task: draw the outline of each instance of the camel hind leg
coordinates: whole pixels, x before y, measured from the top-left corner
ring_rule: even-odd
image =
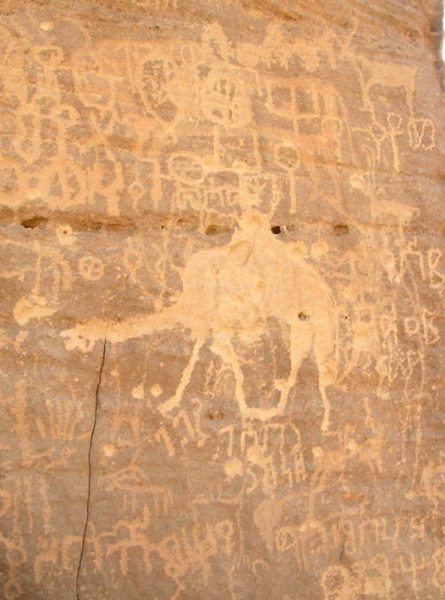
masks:
[[[280,386],[281,392],[281,396],[275,414],[280,415],[284,414],[289,398],[290,392],[292,388],[298,380],[298,375],[302,362],[310,353],[313,342],[313,331],[309,321],[298,319],[291,322],[290,339],[290,360],[291,366],[289,375],[285,383]]]
[[[330,420],[330,402],[326,390],[327,386],[331,385],[335,382],[337,375],[337,369],[335,351],[335,338],[324,330],[323,334],[318,331],[315,336],[313,350],[317,365],[319,381],[319,389],[323,404],[324,413],[321,430],[326,432],[329,428]]]

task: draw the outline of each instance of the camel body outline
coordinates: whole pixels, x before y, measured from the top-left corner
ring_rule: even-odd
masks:
[[[337,374],[336,345],[337,339],[336,306],[330,289],[315,267],[294,253],[271,233],[268,219],[256,210],[245,210],[239,221],[239,229],[234,233],[230,244],[219,249],[199,251],[193,255],[183,270],[183,292],[176,303],[158,312],[140,318],[113,323],[94,320],[62,332],[67,350],[79,348],[85,352],[91,351],[96,341],[102,339],[115,343],[152,334],[181,324],[190,330],[194,343],[192,353],[173,397],[157,406],[164,416],[179,406],[198,362],[200,350],[211,336],[211,349],[231,368],[235,381],[235,393],[242,419],[267,421],[285,413],[291,390],[297,381],[302,361],[312,353],[318,368],[319,390],[324,408],[322,431],[329,429],[330,405],[325,388],[335,382]],[[280,398],[276,406],[265,408],[248,406],[244,395],[244,376],[233,343],[235,331],[255,335],[271,316],[290,326],[290,372],[287,380],[275,384],[280,391]]]

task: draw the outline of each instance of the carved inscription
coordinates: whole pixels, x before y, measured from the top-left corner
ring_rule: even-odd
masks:
[[[58,19],[35,8],[0,10],[0,275],[5,302],[0,325],[1,368],[0,595],[8,600],[31,598],[151,598],[159,600],[268,598],[338,600],[436,599],[445,593],[442,513],[445,501],[445,454],[443,450],[440,355],[443,344],[444,248],[436,225],[444,219],[438,201],[443,122],[425,100],[425,81],[438,108],[433,65],[422,66],[407,41],[417,28],[395,29],[388,52],[384,16],[378,49],[367,35],[366,24],[349,5],[343,18],[308,3],[226,2],[189,7],[181,0],[135,1],[121,13],[134,17],[134,30],[105,28],[119,3],[102,3],[103,14],[91,28],[77,6]],[[228,14],[247,25],[236,33]],[[419,7],[412,7],[417,23],[425,21]]]

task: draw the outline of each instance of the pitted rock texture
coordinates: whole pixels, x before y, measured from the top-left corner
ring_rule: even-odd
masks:
[[[0,596],[8,600],[122,599],[177,600],[436,600],[445,596],[445,413],[443,401],[444,312],[444,106],[440,44],[441,6],[433,0],[404,1],[204,0],[4,1],[0,7],[0,155],[1,333]]]

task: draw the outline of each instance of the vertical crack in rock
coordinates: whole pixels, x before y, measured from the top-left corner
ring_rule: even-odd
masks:
[[[126,277],[124,283],[122,297],[118,312],[118,316],[120,314],[124,303],[125,297],[126,292],[129,279],[133,273],[134,269],[131,269],[131,270]]]
[[[87,492],[86,515],[84,528],[82,538],[82,542],[76,578],[76,596],[77,600],[80,600],[80,576],[82,565],[85,547],[88,525],[89,525],[91,493],[92,473],[92,453],[93,441],[97,423],[99,404],[99,396],[103,370],[105,364],[107,339],[105,337],[103,345],[102,357],[98,374],[98,379],[95,392],[95,405],[94,410],[93,425],[91,430],[88,453],[88,485]]]

